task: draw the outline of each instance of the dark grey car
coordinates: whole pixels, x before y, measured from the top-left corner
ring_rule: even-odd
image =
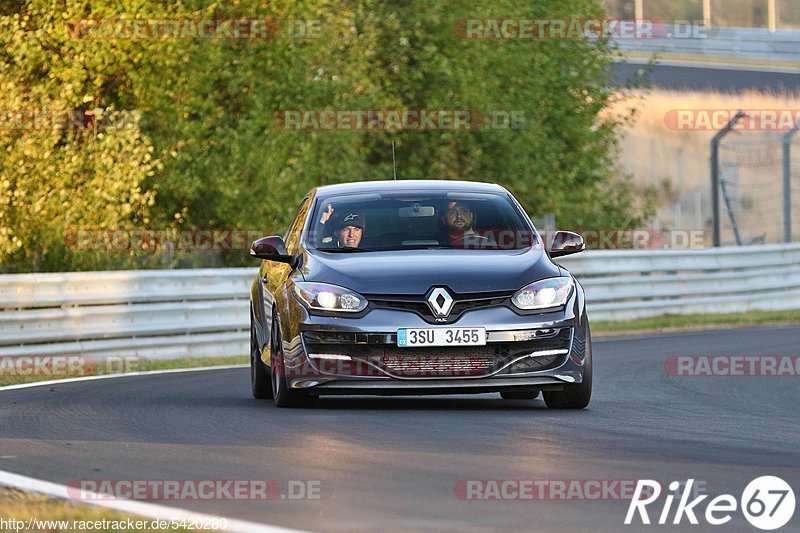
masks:
[[[253,243],[251,255],[264,260],[251,289],[251,372],[253,396],[274,399],[278,406],[310,405],[319,395],[346,394],[386,395],[486,393],[498,392],[506,399],[535,399],[541,391],[550,408],[583,408],[590,402],[592,377],[591,342],[582,286],[550,258],[584,250],[583,240],[575,233],[557,232],[549,251],[519,203],[500,185],[472,182],[436,181],[376,181],[325,186],[313,189],[302,201],[285,237],[265,237]]]

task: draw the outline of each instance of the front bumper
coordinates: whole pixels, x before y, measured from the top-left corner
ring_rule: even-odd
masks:
[[[541,391],[562,391],[565,381],[555,378],[541,377],[532,378],[487,378],[480,380],[450,379],[419,381],[390,381],[373,379],[367,380],[360,380],[341,378],[332,379],[324,378],[319,380],[307,379],[294,380],[293,388],[308,389],[311,394],[320,395],[425,395],[448,394],[472,394],[498,392],[527,391],[533,389]]]
[[[488,343],[482,347],[397,348],[396,332],[399,327],[433,328],[438,326],[430,324],[414,313],[397,310],[376,309],[359,318],[323,317],[309,314],[299,305],[290,341],[284,344],[284,368],[288,385],[317,395],[338,394],[362,394],[389,395],[478,393],[523,390],[561,390],[565,384],[582,382],[586,342],[582,316],[571,306],[555,312],[521,316],[502,306],[466,312],[454,323],[446,327],[486,327]]]

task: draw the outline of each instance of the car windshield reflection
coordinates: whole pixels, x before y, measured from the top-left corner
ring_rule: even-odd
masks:
[[[337,253],[437,249],[486,250],[522,250],[537,244],[538,238],[517,207],[507,195],[490,193],[430,193],[384,192],[379,194],[335,195],[318,199],[311,220],[311,225],[306,244],[309,249],[322,252]]]

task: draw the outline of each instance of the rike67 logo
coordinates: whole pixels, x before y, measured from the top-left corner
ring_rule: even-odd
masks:
[[[739,500],[729,494],[719,495],[707,502],[703,513],[700,505],[709,495],[699,495],[690,501],[694,479],[688,479],[681,494],[676,493],[683,484],[675,481],[669,484],[670,494],[667,494],[656,523],[662,525],[668,524],[676,495],[679,500],[673,514],[671,524],[679,525],[685,516],[689,523],[695,525],[699,524],[698,515],[711,525],[723,525],[731,521],[738,507],[751,525],[761,530],[774,530],[784,526],[791,520],[795,509],[795,496],[791,486],[782,479],[774,476],[762,476],[751,481],[744,490]],[[637,513],[642,524],[652,524],[647,507],[657,501],[661,496],[661,484],[654,480],[638,480],[624,523],[628,525],[632,524]]]

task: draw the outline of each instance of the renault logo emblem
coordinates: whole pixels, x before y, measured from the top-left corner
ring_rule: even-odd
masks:
[[[427,302],[435,317],[443,318],[448,316],[453,307],[454,301],[446,289],[440,287],[434,289],[427,298]]]

